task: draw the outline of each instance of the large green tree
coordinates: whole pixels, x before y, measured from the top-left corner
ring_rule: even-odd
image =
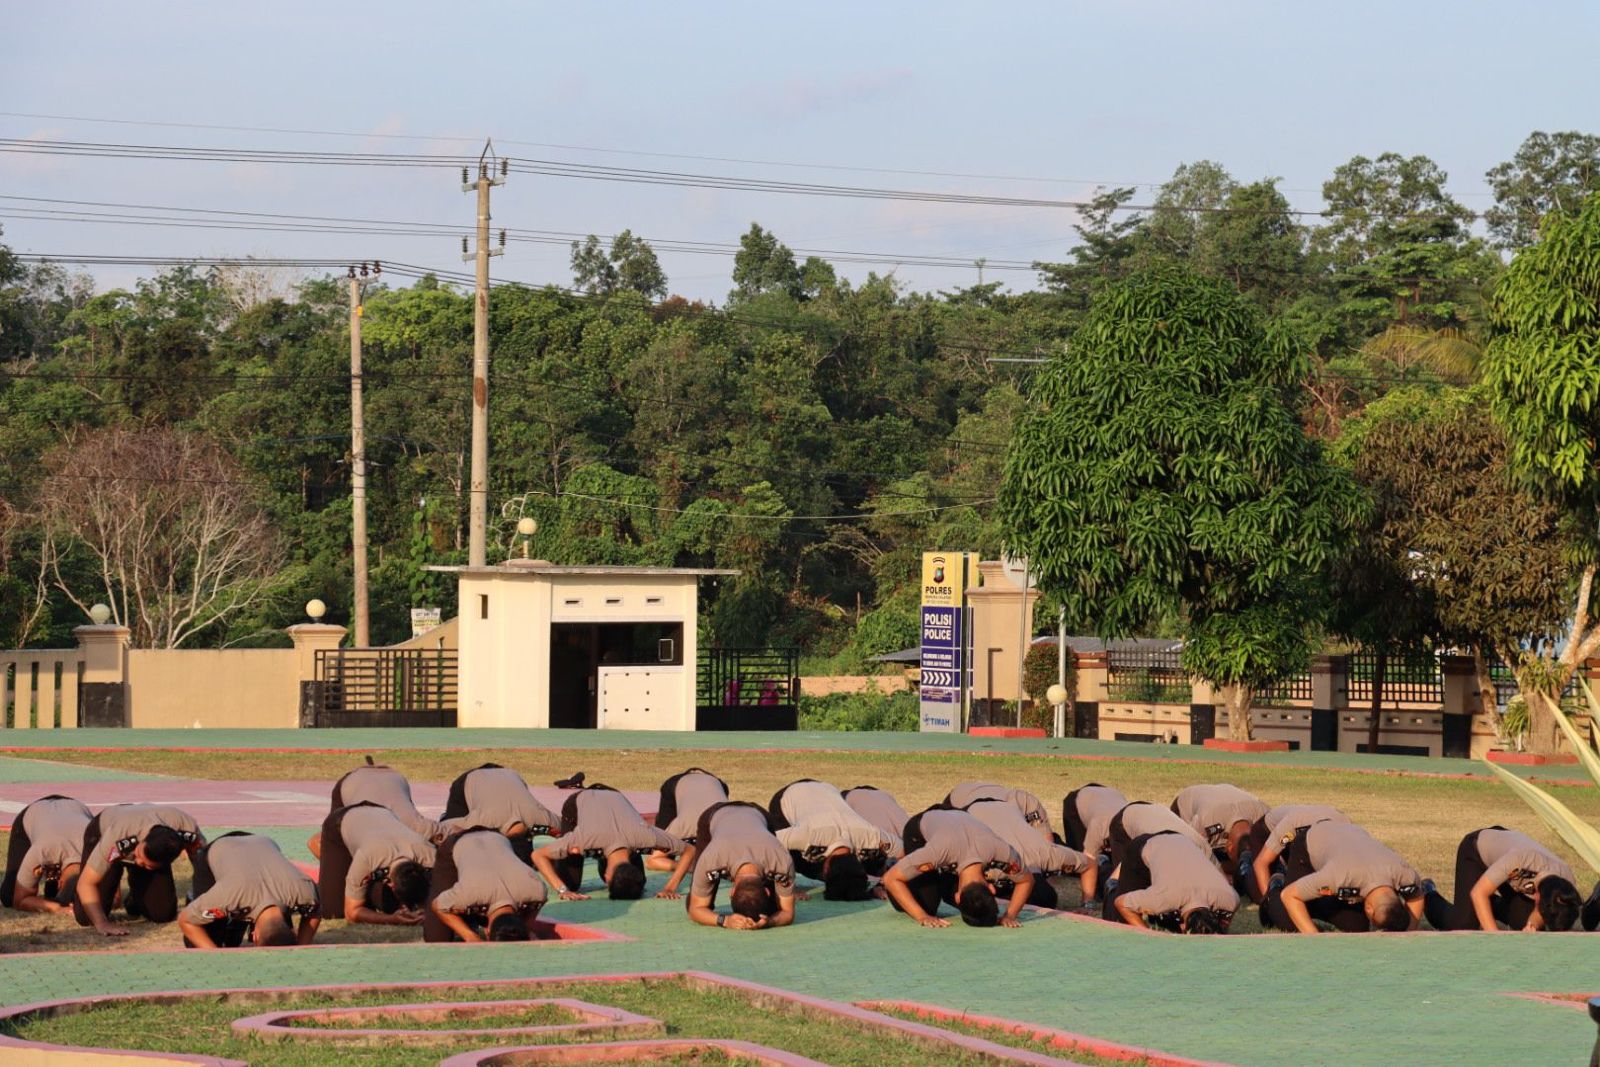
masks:
[[[1600,136],[1572,131],[1549,133],[1535,131],[1526,138],[1512,159],[1489,170],[1485,176],[1495,194],[1495,204],[1484,213],[1490,234],[1500,247],[1519,250],[1537,241],[1541,220],[1553,211],[1572,213],[1579,209],[1588,195],[1600,189]]]
[[[1295,413],[1295,384],[1303,368],[1292,346],[1275,334],[1257,308],[1229,284],[1169,265],[1137,274],[1104,290],[1066,350],[1045,369],[1030,397],[1034,410],[1016,428],[998,501],[1009,547],[1028,556],[1042,588],[1060,602],[1068,625],[1115,637],[1134,632],[1153,618],[1181,614],[1186,620],[1185,667],[1222,689],[1234,737],[1250,737],[1249,707],[1255,691],[1307,664],[1320,621],[1318,589],[1362,512],[1362,496],[1302,431]]]
[[[1560,651],[1547,643],[1520,649],[1517,677],[1533,718],[1529,741],[1537,750],[1552,751],[1558,742],[1558,697],[1588,658],[1600,652],[1600,628],[1592,616],[1591,598],[1600,548],[1600,196],[1592,195],[1577,212],[1547,217],[1539,242],[1521,252],[1510,265],[1495,292],[1492,309],[1495,334],[1487,348],[1484,375],[1495,414],[1505,428],[1515,464],[1542,496],[1560,509],[1575,541],[1579,571],[1575,601]]]

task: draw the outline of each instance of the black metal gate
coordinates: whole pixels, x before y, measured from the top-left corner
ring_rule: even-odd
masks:
[[[316,650],[315,656],[315,679],[304,699],[303,725],[318,727],[454,727],[457,723],[457,651],[452,649],[376,648]]]
[[[798,726],[798,650],[793,648],[707,648],[699,650],[696,730],[796,730]]]

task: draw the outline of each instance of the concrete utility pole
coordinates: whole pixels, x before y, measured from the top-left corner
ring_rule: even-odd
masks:
[[[368,540],[366,514],[366,469],[364,439],[361,321],[363,312],[361,287],[363,279],[369,275],[369,264],[348,267],[351,390],[352,528],[354,606],[354,648],[370,647],[368,576]],[[370,269],[373,276],[381,272],[381,263],[372,263]]]
[[[471,435],[471,457],[469,503],[469,566],[480,567],[486,565],[486,529],[487,521],[489,340],[488,333],[489,282],[488,261],[490,256],[503,254],[505,237],[502,230],[499,249],[490,248],[490,187],[503,184],[508,169],[506,160],[493,157],[492,141],[486,143],[478,164],[476,181],[469,181],[467,167],[462,170],[462,188],[464,192],[477,191],[476,252],[468,252],[467,240],[463,237],[463,260],[476,259]]]

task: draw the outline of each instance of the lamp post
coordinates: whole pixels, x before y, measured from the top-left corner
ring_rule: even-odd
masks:
[[[538,527],[537,521],[529,516],[524,516],[517,522],[517,532],[523,539],[523,558],[528,560],[530,553],[531,539],[536,534]]]
[[[1070,695],[1064,686],[1058,682],[1050,686],[1046,692],[1046,700],[1054,706],[1055,730],[1053,735],[1059,738],[1065,736],[1065,705]]]

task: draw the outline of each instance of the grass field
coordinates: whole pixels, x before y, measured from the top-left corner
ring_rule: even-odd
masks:
[[[292,1011],[433,1001],[425,992],[410,990],[336,998],[326,994],[308,994],[270,1002],[205,998],[173,1004],[124,1003],[22,1024],[7,1032],[21,1039],[59,1044],[168,1052],[187,1052],[246,1060],[254,1067],[301,1067],[309,1063],[336,1067],[433,1067],[446,1055],[508,1042],[504,1038],[468,1039],[456,1044],[409,1047],[402,1041],[379,1048],[347,1047],[317,1042],[267,1042],[235,1035],[229,1028],[233,1020],[265,1010]],[[470,995],[475,1001],[557,997],[616,1007],[663,1021],[669,1037],[737,1039],[799,1053],[839,1067],[921,1067],[932,1062],[953,1067],[975,1067],[992,1061],[954,1046],[940,1048],[913,1044],[891,1033],[780,1009],[733,990],[693,989],[680,981],[636,981],[622,982],[580,982],[524,987],[502,987]],[[480,1017],[458,1025],[461,1029],[542,1025],[562,1021],[548,1008]],[[1040,1042],[1001,1031],[953,1024],[950,1029],[1013,1047],[1049,1052]],[[649,1063],[724,1063],[725,1057],[714,1053]],[[581,1044],[582,1036],[556,1034],[526,1044]],[[1073,1060],[1090,1065],[1128,1063],[1074,1054]],[[406,1029],[438,1028],[397,1020]],[[437,1002],[466,999],[458,994]]]

